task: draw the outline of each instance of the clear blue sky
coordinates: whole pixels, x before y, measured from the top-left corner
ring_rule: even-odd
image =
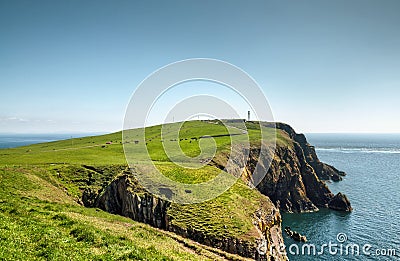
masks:
[[[57,0],[42,1],[0,0],[0,132],[68,132],[113,131],[121,129],[125,109],[131,94],[139,83],[149,74],[160,67],[178,60],[196,57],[206,57],[224,60],[242,68],[260,84],[268,98],[276,120],[289,123],[300,132],[400,132],[400,1],[396,0],[272,1],[108,1]]]

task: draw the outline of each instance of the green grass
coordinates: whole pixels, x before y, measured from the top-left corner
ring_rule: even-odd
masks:
[[[259,236],[252,222],[252,216],[259,208],[264,207],[271,210],[272,206],[266,198],[257,191],[249,189],[244,183],[239,180],[229,190],[212,200],[196,204],[179,205],[175,204],[170,208],[168,214],[173,217],[171,224],[184,228],[189,228],[203,233],[207,236],[223,238],[234,237],[239,238],[253,242]]]
[[[172,163],[170,157],[179,162],[185,162],[185,156],[194,157],[199,161],[212,157],[221,157],[229,151],[232,143],[244,143],[248,137],[238,128],[228,127],[230,132],[243,135],[231,136],[220,136],[228,134],[228,129],[217,121],[193,121],[182,124],[178,137],[172,136],[181,123],[165,125],[161,136],[161,126],[154,126],[145,129],[145,140],[140,139],[142,129],[126,131],[124,141],[121,132],[104,135],[37,144],[17,148],[0,150],[0,259],[41,259],[108,260],[121,259],[144,260],[186,260],[217,259],[221,254],[199,246],[189,240],[180,238],[167,232],[163,232],[125,218],[112,215],[96,209],[83,208],[79,203],[84,190],[99,191],[128,166],[124,154],[123,143],[127,144],[126,149],[130,151],[138,163],[146,160],[149,154],[139,148],[146,143],[151,160],[162,173],[169,178],[183,183],[194,184],[211,180],[221,172],[217,167],[207,165],[197,169],[187,169]],[[197,204],[185,205],[173,204],[168,213],[172,218],[171,224],[201,232],[210,237],[235,237],[252,241],[258,236],[252,222],[252,215],[260,207],[271,208],[270,202],[256,190],[252,190],[240,180],[218,198]],[[276,138],[276,146],[292,146],[291,140],[283,131],[262,127],[264,135],[262,142],[271,142]],[[257,146],[261,143],[260,126],[253,122],[247,123],[249,141],[252,146]],[[167,157],[163,146],[172,147]],[[215,136],[212,138],[200,138],[206,135]],[[216,144],[216,156],[213,149]]]
[[[158,230],[123,217],[109,214],[98,209],[85,208],[75,203],[74,199],[65,194],[62,189],[37,176],[39,170],[42,176],[51,175],[45,168],[26,169],[19,167],[1,167],[0,175],[0,260],[7,260],[145,260],[210,260],[221,259],[221,253],[212,251],[187,239],[162,231]]]
[[[118,132],[110,134],[80,138],[37,144],[9,149],[0,149],[0,165],[63,164],[63,163],[74,164],[100,165],[117,164],[126,164],[122,142],[122,132]],[[223,125],[197,121],[185,122],[180,130],[179,140],[175,140],[174,134],[168,132],[180,125],[180,123],[165,125],[166,132],[165,137],[161,138],[161,125],[150,127],[145,129],[146,135],[146,141],[150,156],[153,161],[164,162],[169,162],[170,160],[166,155],[163,148],[163,143],[173,144],[178,143],[185,154],[191,156],[197,156],[200,152],[199,142],[207,150],[210,146],[214,146],[214,139],[217,145],[217,153],[225,150],[229,150],[231,143],[231,137],[227,136],[223,137],[217,137],[213,139],[200,139],[201,136],[208,135],[215,135],[228,134],[227,129]],[[269,128],[264,127],[263,130],[267,141],[271,141],[276,137],[277,145],[290,146],[291,142],[289,138],[283,131]],[[123,142],[129,142],[129,147],[137,160],[146,159],[147,155],[141,150],[135,151],[134,141],[140,136],[140,129],[135,129],[126,133],[127,139]],[[260,130],[256,128],[254,123],[248,123],[248,135],[251,143],[256,144],[260,143]],[[236,142],[240,142],[246,139],[246,135],[235,136]],[[232,133],[241,133],[236,129],[232,129]],[[172,157],[174,152],[178,153],[178,151],[172,151]]]

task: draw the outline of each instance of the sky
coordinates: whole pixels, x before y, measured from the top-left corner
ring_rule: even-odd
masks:
[[[245,1],[226,0],[200,1],[93,1],[72,0],[44,1],[0,0],[0,133],[93,132],[110,132],[122,129],[125,111],[133,92],[146,77],[161,67],[180,60],[194,58],[209,58],[223,60],[241,68],[257,81],[267,98],[276,121],[288,123],[299,132],[400,132],[400,32],[400,0],[341,0],[329,1],[319,0],[289,1],[285,0]],[[227,97],[226,88],[197,83],[186,89],[204,93],[212,88],[214,96]],[[176,103],[176,96],[166,95],[158,107],[161,116],[167,106]],[[243,118],[248,110],[238,97],[231,98]],[[153,124],[163,119],[154,117]]]

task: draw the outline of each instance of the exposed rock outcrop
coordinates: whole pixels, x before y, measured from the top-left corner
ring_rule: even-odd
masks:
[[[330,165],[322,162],[319,160],[314,147],[308,143],[304,134],[297,134],[292,127],[286,124],[282,123],[275,123],[275,127],[284,131],[288,134],[291,139],[298,143],[303,151],[304,157],[306,161],[314,170],[318,178],[325,180],[329,180],[338,181],[342,180],[342,177],[346,175],[345,172],[337,170],[337,169]]]
[[[343,194],[339,192],[339,193],[334,196],[328,204],[329,208],[336,210],[343,211],[352,211],[352,208],[350,202],[347,197]]]
[[[287,260],[285,251],[278,251],[283,244],[281,228],[281,218],[278,209],[274,208],[270,209],[260,208],[254,215],[254,225],[259,233],[259,237],[256,241],[252,241],[233,237],[225,237],[211,236],[203,232],[190,227],[186,228],[177,226],[170,222],[172,218],[169,214],[169,208],[175,204],[156,197],[148,193],[139,185],[134,177],[128,172],[126,172],[114,179],[97,197],[92,207],[98,207],[108,212],[128,217],[134,220],[148,224],[155,227],[173,232],[184,237],[189,238],[203,244],[217,248],[227,252],[254,259],[271,260]],[[264,254],[261,249],[264,245],[267,250]],[[271,249],[277,249],[274,251],[269,251]]]
[[[280,209],[286,212],[308,212],[318,210],[318,207],[328,207],[328,203],[334,195],[330,191],[324,182],[318,179],[313,169],[305,160],[301,149],[299,145],[295,143],[293,149],[277,146],[274,156],[269,167],[267,165],[268,162],[267,155],[261,155],[261,160],[266,159],[266,165],[259,164],[259,168],[265,168],[260,171],[267,172],[265,176],[257,186],[258,190],[269,197]],[[252,148],[250,152],[250,162],[257,162],[260,152],[258,148]],[[256,163],[250,163],[248,172],[255,170],[251,168]]]
[[[243,155],[249,154],[249,159],[235,159],[235,165],[237,169],[233,169],[227,170],[231,173],[235,173],[244,168],[242,175],[242,179],[252,188],[252,173],[257,169],[256,173],[267,173],[256,187],[259,191],[270,198],[280,210],[287,212],[309,212],[316,211],[320,208],[331,208],[336,210],[351,211],[351,207],[347,208],[338,208],[333,204],[329,204],[335,195],[329,190],[323,179],[340,180],[344,173],[327,164],[320,162],[315,152],[314,147],[309,144],[303,134],[298,134],[287,124],[277,123],[276,128],[285,132],[292,143],[288,145],[276,144],[274,151],[269,150],[261,151],[260,146],[252,145],[248,153],[243,153]],[[219,158],[212,163],[222,169],[225,169],[224,159]],[[261,123],[266,126],[272,125],[269,123]]]
[[[145,223],[158,228],[164,229],[168,228],[167,209],[170,203],[170,202],[160,199],[144,191],[138,184],[135,179],[126,174],[119,176],[106,187],[97,198],[94,206],[98,207],[108,212],[125,216],[137,221]]]
[[[257,242],[257,254],[256,258],[260,260],[287,260],[286,252],[284,246],[284,242],[282,236],[281,222],[281,218],[280,214],[278,210],[274,208],[269,214],[265,210],[259,209],[254,215],[254,224],[259,232],[260,236]]]
[[[284,231],[286,232],[288,236],[292,238],[294,240],[300,242],[307,242],[307,240],[306,236],[300,234],[299,232],[291,230],[291,228],[289,227],[285,227]]]

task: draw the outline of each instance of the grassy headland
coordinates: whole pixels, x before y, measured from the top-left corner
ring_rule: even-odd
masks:
[[[172,259],[185,260],[217,259],[227,255],[200,245],[167,232],[158,230],[123,217],[109,214],[98,209],[85,208],[79,204],[84,189],[100,190],[127,167],[122,142],[135,142],[135,135],[123,141],[121,132],[104,135],[73,139],[0,150],[0,236],[0,259],[125,259],[168,260]],[[265,197],[239,180],[234,186],[217,198],[200,204],[184,205],[176,205],[169,211],[176,225],[195,229],[209,235],[230,236],[246,239],[258,237],[252,222],[252,215],[262,204],[266,204]],[[188,156],[198,156],[201,152],[199,144],[202,136],[212,135],[217,145],[217,156],[230,148],[231,139],[225,126],[217,122],[192,121],[184,123],[180,130],[179,139],[160,135],[161,126],[146,127],[146,141],[150,156],[164,175],[184,183],[197,183],[209,180],[219,173],[219,168],[212,166],[206,166],[197,170],[189,170],[173,164],[163,150],[163,142],[179,143],[181,149]],[[260,135],[259,124],[247,123],[250,144],[260,143]],[[291,141],[283,131],[276,130],[277,144],[281,146],[290,146]],[[275,130],[264,129],[271,139],[275,136]],[[136,153],[138,161],[147,156]],[[230,131],[240,133],[237,128]],[[200,146],[209,146],[205,142]]]

